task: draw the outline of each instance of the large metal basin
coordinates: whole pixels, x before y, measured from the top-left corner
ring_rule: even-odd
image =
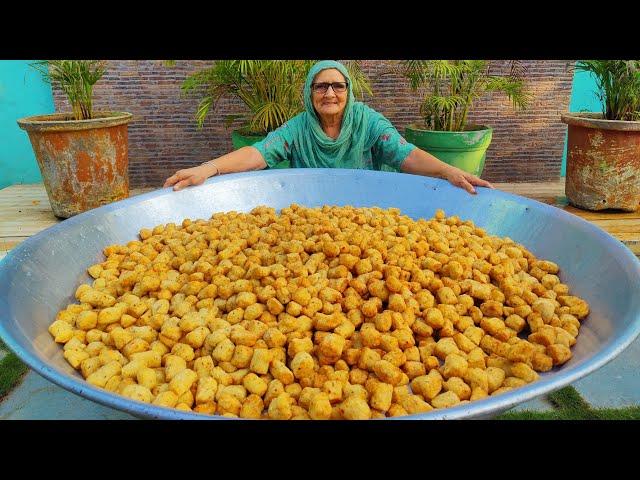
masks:
[[[561,266],[560,278],[570,285],[571,293],[587,299],[592,311],[584,321],[570,361],[560,368],[544,374],[536,382],[501,395],[451,408],[402,418],[413,419],[449,419],[490,417],[520,403],[561,388],[598,369],[614,358],[633,341],[640,331],[640,262],[623,244],[600,229],[575,216],[553,207],[515,195],[482,188],[473,196],[438,179],[403,174],[349,170],[299,169],[266,171],[227,175],[210,179],[204,185],[177,192],[163,189],[121,201],[75,216],[32,237],[11,252],[0,264],[0,335],[8,346],[36,372],[67,390],[105,405],[142,417],[173,419],[200,418],[221,418],[182,412],[141,403],[90,386],[63,358],[61,345],[55,344],[47,329],[59,309],[74,301],[73,293],[79,284],[90,280],[85,268],[102,260],[101,250],[106,245],[134,240],[141,228],[185,219],[209,218],[214,211],[246,211],[263,204],[279,209],[292,203],[308,206],[339,205],[397,207],[414,219],[432,217],[439,207],[448,214],[471,220],[494,235],[507,236],[529,248],[536,256],[556,262]]]

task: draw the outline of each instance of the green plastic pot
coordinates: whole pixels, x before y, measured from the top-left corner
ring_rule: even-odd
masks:
[[[250,146],[259,141],[263,140],[267,135],[244,134],[239,130],[233,130],[231,136],[234,149],[238,149],[246,146]],[[269,167],[273,169],[287,168],[291,168],[289,161],[282,161],[273,167]]]
[[[238,130],[233,130],[231,136],[233,146],[236,150],[245,146],[250,146],[259,141],[265,138],[266,135],[245,134]]]
[[[486,152],[491,142],[493,129],[485,126],[471,126],[466,130],[461,132],[439,131],[424,130],[414,125],[405,128],[405,137],[407,141],[426,151],[445,163],[452,165],[480,177],[483,171],[486,157]]]

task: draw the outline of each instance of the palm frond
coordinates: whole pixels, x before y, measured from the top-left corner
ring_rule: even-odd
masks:
[[[474,101],[488,91],[500,91],[507,94],[515,108],[526,108],[531,97],[526,88],[522,77],[526,72],[526,68],[519,61],[512,62],[510,74],[505,77],[490,75],[490,62],[486,60],[405,60],[400,62],[398,69],[407,80],[412,90],[424,89],[424,98],[420,107],[420,113],[428,127],[438,130],[459,131],[465,128],[468,113]]]
[[[577,70],[589,72],[595,77],[598,88],[596,94],[602,102],[603,108],[603,118],[611,120],[640,120],[640,60],[579,60],[576,65]]]
[[[203,125],[209,110],[213,104],[214,100],[212,96],[207,96],[202,98],[199,103],[195,114],[195,118],[198,128],[202,128]]]
[[[60,88],[67,97],[72,108],[76,120],[89,119],[93,117],[93,87],[103,76],[106,70],[106,62],[95,60],[50,60],[32,62],[30,66],[40,73],[44,81]]]
[[[373,92],[371,86],[367,77],[363,71],[361,64],[357,61],[347,61],[345,64],[350,76],[355,97],[360,100],[364,98],[366,93],[366,95],[373,96]]]
[[[230,114],[225,117],[224,124],[225,128],[228,129],[232,124],[238,120],[241,120],[246,123],[247,119],[246,115],[240,114]]]
[[[426,108],[434,110],[450,110],[454,109],[463,104],[465,100],[464,97],[456,95],[448,96],[441,96],[431,95],[425,99],[425,101],[423,104]]]
[[[216,73],[213,68],[209,68],[195,73],[187,77],[186,78],[181,85],[181,90],[183,94],[189,93],[197,89],[210,84],[212,80],[216,77]]]
[[[522,61],[516,60],[512,60],[510,63],[510,69],[509,78],[516,80],[521,80],[525,78],[528,73],[528,67]]]
[[[286,115],[286,111],[281,104],[273,102],[265,103],[256,111],[254,113],[249,125],[252,132],[268,131],[267,129],[274,125],[281,125],[287,120]]]
[[[419,60],[405,60],[400,63],[399,73],[407,78],[409,81],[410,88],[415,91],[420,87],[428,80],[431,69],[429,66],[429,61]]]
[[[486,91],[493,92],[502,92],[506,94],[515,109],[523,109],[527,108],[532,99],[532,94],[525,89],[524,82],[521,80],[517,80],[507,77],[501,77],[493,76],[488,78],[485,87]]]
[[[315,61],[311,60],[219,60],[209,67],[193,73],[186,78],[181,87],[182,94],[196,95],[211,99],[199,104],[196,117],[201,127],[206,115],[215,110],[221,97],[237,98],[245,105],[249,113],[242,116],[243,122],[241,129],[265,133],[273,130],[281,125],[304,109],[302,93],[307,74]],[[372,94],[370,84],[360,65],[356,60],[347,64],[355,93],[359,97],[365,93]]]
[[[459,76],[469,69],[469,64],[464,62],[465,61],[460,62],[445,60],[432,60],[427,63],[427,65],[431,70],[430,76],[434,78],[446,79]]]

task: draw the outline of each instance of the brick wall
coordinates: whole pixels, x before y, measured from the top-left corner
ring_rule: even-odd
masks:
[[[193,117],[198,98],[180,96],[180,85],[187,75],[212,63],[208,61],[177,61],[175,66],[167,67],[160,61],[139,61],[117,60],[108,62],[107,72],[94,88],[94,109],[123,110],[134,114],[134,120],[129,126],[129,153],[131,186],[161,186],[165,178],[178,169],[195,165],[231,150],[230,131],[224,128],[224,118],[227,114],[242,111],[243,105],[237,100],[222,100],[216,113],[209,115],[203,129],[197,130]],[[571,61],[524,61],[528,69],[527,84],[534,95],[532,105],[527,111],[515,112],[503,94],[488,94],[476,103],[469,117],[470,122],[489,125],[494,128],[493,140],[488,152],[483,178],[492,181],[540,181],[557,179],[560,174],[566,127],[560,121],[560,113],[568,109],[572,84]],[[394,74],[380,75],[388,70],[392,61],[363,60],[363,69],[371,80],[374,97],[365,100],[368,104],[388,118],[402,134],[406,125],[418,120],[419,98],[410,92],[404,81]],[[66,99],[60,91],[54,89],[54,99],[57,111],[69,111]],[[509,61],[493,61],[493,68],[496,73],[507,73]]]

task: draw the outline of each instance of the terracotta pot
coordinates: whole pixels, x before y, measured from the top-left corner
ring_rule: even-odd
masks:
[[[131,113],[121,112],[106,112],[95,114],[95,118],[88,120],[66,120],[73,117],[69,114],[57,114],[28,117],[18,120],[18,125],[28,133],[43,179],[53,212],[57,217],[66,218],[77,214],[129,196],[128,158],[128,124],[132,117]]]
[[[561,115],[562,121],[568,125],[567,150],[567,164],[565,193],[570,203],[578,207],[589,210],[618,209],[626,211],[636,211],[640,202],[640,121],[624,121],[604,120],[600,113],[572,113]]]

